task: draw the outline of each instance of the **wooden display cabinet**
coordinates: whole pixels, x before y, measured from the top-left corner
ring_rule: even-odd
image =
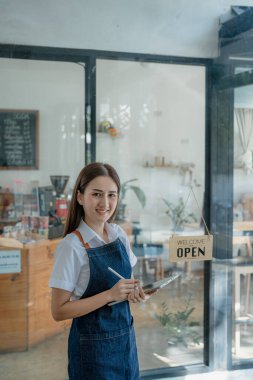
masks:
[[[21,273],[0,274],[0,353],[24,351],[54,335],[61,332],[70,325],[71,321],[55,322],[51,315],[51,290],[48,285],[49,279],[53,264],[54,253],[58,244],[61,239],[51,240],[43,240],[39,242],[24,245],[18,242],[14,245],[9,244],[5,244],[4,239],[0,237],[0,250],[20,250],[21,254]]]

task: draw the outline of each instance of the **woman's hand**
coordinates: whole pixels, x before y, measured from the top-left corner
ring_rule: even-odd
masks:
[[[149,291],[146,291],[145,294],[145,300],[147,300],[153,295],[158,292],[158,289],[153,289]]]
[[[133,291],[134,292],[135,287],[138,286],[139,281],[138,280],[130,279],[120,279],[110,290],[110,296],[113,301],[123,300],[128,299],[129,293],[130,295]]]
[[[144,292],[142,287],[138,284],[135,285],[134,288],[128,296],[128,301],[133,303],[140,302],[144,300],[146,300],[146,296]]]

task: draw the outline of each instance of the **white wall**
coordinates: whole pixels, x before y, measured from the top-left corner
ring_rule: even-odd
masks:
[[[39,111],[39,170],[0,170],[0,186],[13,188],[14,181],[20,180],[29,187],[30,180],[39,181],[40,186],[51,185],[49,175],[71,175],[74,181],[84,163],[84,123],[83,118],[84,96],[84,75],[83,68],[79,65],[71,63],[22,60],[0,59],[0,96],[2,109],[30,109]]]
[[[0,0],[0,43],[66,47],[70,48],[95,49],[173,55],[195,57],[214,57],[218,55],[218,33],[220,16],[230,16],[232,0],[180,0],[176,1],[162,0],[72,0],[46,0],[42,2],[34,0]],[[74,178],[83,164],[83,146],[79,138],[74,145],[68,140],[60,139],[61,124],[72,125],[71,115],[77,115],[76,123],[80,130],[83,126],[82,114],[83,102],[83,78],[80,80],[77,64],[73,72],[65,71],[67,64],[58,73],[58,69],[47,74],[48,88],[44,86],[44,77],[40,75],[29,61],[21,62],[17,73],[10,63],[1,68],[0,89],[1,107],[14,108],[35,108],[40,110],[41,122],[40,141],[41,145],[40,160],[41,173],[23,171],[15,172],[15,179],[21,178],[26,182],[28,178],[39,179],[42,185],[48,184],[49,174],[70,174]],[[167,113],[166,118],[171,124],[178,123],[177,116],[181,117],[181,125],[190,121],[185,114],[171,115]],[[1,185],[11,185],[14,172],[1,172]],[[15,81],[16,75],[22,79],[22,85],[19,89],[10,87],[10,76]],[[236,5],[246,5],[253,6],[253,0],[237,0]],[[159,111],[152,107],[153,121],[156,121]],[[156,93],[157,105],[162,105],[159,89]],[[192,151],[191,143],[187,145],[186,153]],[[194,121],[190,120],[191,125],[189,131],[194,131]],[[166,139],[161,141],[158,132],[156,136],[162,144],[166,144]],[[28,98],[24,94],[24,88],[32,95]],[[181,150],[175,145],[175,155]],[[174,125],[174,130],[178,130],[178,125]],[[148,136],[152,140],[151,130]],[[53,154],[57,146],[57,154]],[[73,131],[69,130],[69,137]],[[34,80],[38,81],[35,87]],[[122,173],[127,179],[127,174]]]
[[[252,194],[253,184],[253,170],[247,170],[235,168],[234,171],[234,202],[235,204],[240,201],[242,197],[246,194]],[[253,109],[253,85],[236,88],[235,91],[235,107],[242,108],[246,108]],[[235,118],[234,131],[235,139],[234,143],[234,147],[235,161],[239,161],[237,157],[243,153],[237,123]],[[250,141],[249,148],[252,152],[251,163],[253,163],[253,138],[252,133],[249,128],[245,133],[247,137]]]
[[[98,0],[46,0],[42,1],[30,0],[0,0],[0,43],[66,47],[71,48],[93,49],[132,52],[173,55],[195,57],[214,57],[218,55],[218,40],[219,20],[220,16],[230,14],[230,7],[235,3],[230,0]],[[253,6],[253,0],[237,0],[235,5],[244,5]]]
[[[132,178],[138,178],[138,182],[132,184],[139,185],[145,192],[147,199],[147,206],[143,211],[131,190],[127,193],[128,215],[130,220],[141,220],[142,225],[151,228],[169,224],[169,220],[165,213],[166,207],[161,199],[165,198],[176,205],[180,196],[186,201],[190,190],[190,182],[189,173],[184,177],[179,168],[143,168],[146,161],[153,165],[156,156],[165,157],[165,164],[172,162],[176,165],[183,163],[194,163],[193,176],[201,186],[194,189],[201,209],[203,200],[204,184],[205,142],[205,68],[185,65],[161,64],[99,60],[97,67],[97,120],[109,119],[119,131],[119,137],[112,138],[107,134],[97,134],[97,153],[98,159],[110,163],[117,168],[123,182]],[[200,220],[201,214],[192,195],[187,204],[187,212],[195,212],[196,217]]]
[[[142,224],[154,228],[164,224],[169,224],[169,220],[165,214],[165,205],[161,200],[162,196],[172,202],[177,202],[180,195],[185,199],[189,191],[189,177],[184,184],[179,169],[146,169],[142,167],[146,161],[153,163],[155,156],[164,156],[166,163],[172,161],[176,164],[194,162],[194,177],[202,186],[196,190],[201,207],[202,205],[204,179],[205,97],[205,68],[193,66],[98,60],[97,69],[97,118],[98,122],[105,116],[109,116],[120,132],[120,138],[113,140],[107,135],[97,137],[97,159],[113,164],[118,169],[122,181],[138,177],[137,185],[141,186],[147,196],[147,205],[143,211],[135,196],[129,192],[127,196],[128,215],[131,220],[141,220]],[[71,185],[84,164],[83,118],[84,86],[83,68],[77,64],[58,62],[47,62],[0,59],[0,89],[1,107],[9,109],[39,109],[40,120],[39,137],[39,170],[2,170],[0,181],[2,187],[14,187],[14,183],[19,180],[24,184],[23,192],[29,191],[29,181],[38,180],[40,186],[50,185],[50,175],[71,175]],[[192,197],[189,203],[189,211],[195,210],[197,216],[201,217]]]

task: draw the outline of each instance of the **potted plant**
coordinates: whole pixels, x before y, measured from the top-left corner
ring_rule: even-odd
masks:
[[[128,190],[132,190],[136,196],[140,203],[142,207],[145,207],[146,201],[146,197],[144,191],[138,186],[132,185],[132,182],[136,181],[139,179],[135,178],[126,181],[121,184],[121,190],[119,202],[116,216],[116,220],[124,221],[126,219],[125,216],[125,211],[127,204],[126,206],[125,200],[126,194]]]
[[[161,308],[161,314],[156,314],[156,317],[165,329],[169,338],[168,343],[170,345],[182,345],[187,348],[190,343],[198,345],[200,344],[201,335],[199,332],[199,322],[197,321],[189,320],[195,308],[191,306],[191,296],[189,296],[183,308],[174,312],[169,312],[168,307],[165,303],[162,303]]]
[[[163,198],[162,199],[166,206],[167,206],[167,210],[164,212],[167,214],[171,221],[173,226],[173,231],[178,231],[183,230],[183,227],[185,223],[196,222],[197,220],[196,216],[192,213],[188,213],[186,212],[184,203],[182,197],[180,197],[178,203],[174,204],[170,202]]]

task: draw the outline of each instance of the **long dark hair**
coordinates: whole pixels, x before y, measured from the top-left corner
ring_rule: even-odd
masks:
[[[117,187],[118,193],[118,200],[121,187],[120,180],[118,175],[116,171],[111,165],[105,163],[95,162],[84,167],[79,174],[76,181],[71,200],[66,223],[65,227],[64,236],[74,231],[79,225],[84,216],[83,206],[78,203],[77,198],[78,191],[83,194],[88,184],[94,179],[99,176],[103,176],[110,177],[115,183]],[[114,213],[107,222],[111,222],[114,218],[117,210],[117,206]]]

